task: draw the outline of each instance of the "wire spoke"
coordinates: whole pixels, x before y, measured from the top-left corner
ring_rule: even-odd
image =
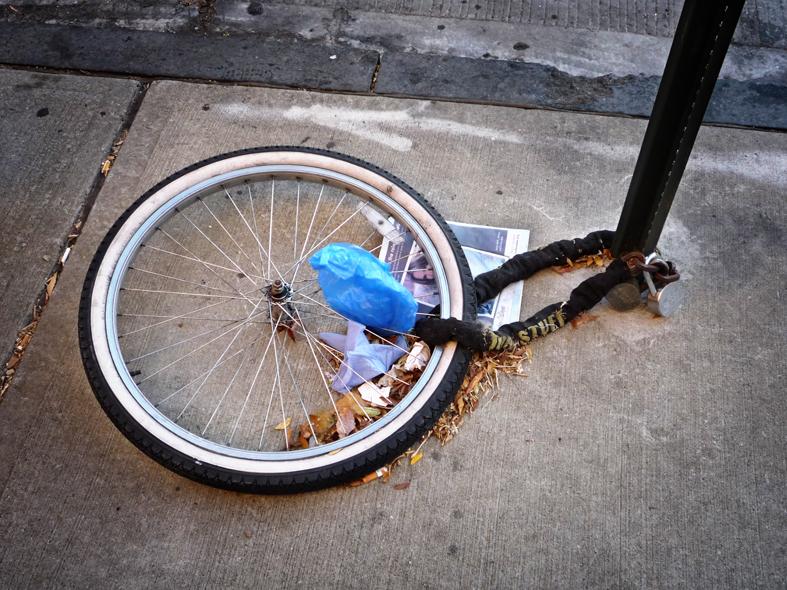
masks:
[[[341,205],[344,201],[349,192],[345,191],[333,209],[330,214],[321,227],[316,233],[315,241],[319,240],[323,233],[323,232],[331,221]]]
[[[253,304],[251,300],[238,290],[237,288],[215,272],[210,266],[204,264],[204,267],[226,284],[234,291],[241,295]],[[194,253],[163,229],[158,227],[157,230],[167,237],[189,254],[196,257]],[[240,272],[245,276],[257,287],[257,283],[240,270]]]
[[[226,347],[211,369],[197,388],[192,396],[175,419],[176,423],[183,415],[189,406],[196,398],[204,385],[224,357],[242,332],[242,326],[235,334],[230,342]],[[256,311],[263,299],[260,300],[252,311],[248,318],[246,318],[244,325],[246,325]]]
[[[300,196],[301,184],[299,179],[297,183],[296,194],[296,208],[294,228],[293,237],[293,259],[297,258],[297,242],[299,226],[300,200]]]
[[[371,421],[372,419],[365,407],[362,405],[352,393],[352,388],[348,386],[346,382],[340,377],[339,371],[335,371],[334,377],[339,380],[347,391],[344,395],[350,395],[351,398],[360,409],[367,419]],[[327,365],[332,368],[330,362],[323,351],[319,349],[317,349],[320,355]],[[306,333],[298,332],[307,337],[309,336]],[[322,344],[320,341],[315,339],[315,342]],[[364,379],[365,383],[370,383],[370,382]]]
[[[301,407],[316,445],[320,445],[321,444],[318,439],[311,420],[300,392],[300,389],[297,384],[289,361],[289,354],[286,347],[284,345],[286,336],[283,333],[282,338],[283,357],[286,367],[291,379],[293,387],[293,391],[297,393]]]
[[[369,250],[366,250],[370,253],[373,253],[378,250],[382,248],[386,243],[384,240],[382,243],[375,247]],[[409,230],[405,228],[397,233],[395,237],[399,237],[406,234]],[[359,245],[363,247],[369,238]],[[393,240],[389,240],[388,244]]]
[[[227,440],[226,444],[230,446],[246,408],[252,392],[256,383],[269,350],[275,336],[275,328],[270,337],[258,364],[255,374],[251,382],[239,414],[235,422],[232,430]],[[279,318],[276,323],[275,327],[277,328],[279,323]]]
[[[182,356],[167,364],[136,383],[139,385],[178,363],[194,354],[214,342],[233,331],[238,330],[249,323],[247,320],[231,327],[214,338]]]
[[[163,319],[161,318],[173,319],[180,318],[189,321],[213,321],[228,322],[241,321],[243,318],[231,318],[201,317],[189,317],[165,315],[144,314],[122,313],[118,313],[117,317],[153,318]]]
[[[131,363],[164,351],[200,338],[209,334],[214,333],[229,326],[231,324],[226,324],[206,331],[160,348],[154,350],[136,357],[127,360],[126,363],[129,364]],[[243,321],[239,319],[232,323]]]
[[[210,371],[210,369],[208,369],[193,379],[170,394],[158,402],[154,404],[157,408],[158,407],[179,393],[198,381]],[[221,361],[220,366],[228,362],[233,358],[246,351],[252,347],[261,340],[262,336],[260,336],[247,346],[237,351]]]
[[[324,183],[320,189],[309,225],[307,229],[306,237],[304,239],[301,250],[295,263],[302,258],[310,237],[323,194],[325,186]],[[295,282],[297,274],[297,269],[296,269],[291,282]],[[290,271],[288,270],[285,274],[286,274]]]
[[[252,347],[249,346],[242,358],[232,377],[224,391],[211,415],[204,427],[201,433],[203,436],[208,429],[213,420],[218,413],[223,402],[235,381],[243,365],[248,358]]]
[[[379,235],[379,233],[377,230],[373,230],[370,234],[364,241],[359,244],[358,243],[359,247],[363,248],[369,240],[371,240],[375,235]]]
[[[340,318],[349,321],[353,321],[345,316],[337,312],[328,306],[308,297],[305,297],[308,299],[314,304],[318,305],[331,312]],[[406,350],[395,343],[386,339],[386,343],[397,348],[410,356],[418,356],[412,354],[410,351]],[[411,337],[414,335],[392,330],[386,330],[386,331],[407,337]],[[372,335],[380,337],[375,332],[364,326],[364,331]],[[301,306],[307,302],[300,301],[298,302],[293,302]]]
[[[264,266],[263,255],[260,241],[259,240],[259,232],[257,220],[256,213],[254,209],[253,197],[252,196],[251,187],[247,184],[247,189],[249,198],[249,202],[251,211],[251,216],[254,226],[254,232],[255,238],[258,244],[258,250],[260,262],[260,272],[263,272],[262,269]],[[267,277],[270,277],[270,269],[268,269]],[[269,255],[267,259],[270,259]]]
[[[223,190],[243,222],[251,234],[260,249],[270,261],[271,260],[271,255],[269,251],[264,248],[257,234],[252,228],[230,194],[226,187],[222,186]],[[274,271],[278,274],[280,279],[284,280],[282,275],[279,272],[275,264],[271,262]],[[270,280],[271,276],[269,272],[268,275],[263,279]]]
[[[147,244],[143,244],[140,246],[146,248],[177,257],[197,262],[203,265],[218,268],[232,273],[237,274],[236,270],[217,264],[205,261],[199,258],[188,256]],[[252,275],[244,275],[244,278],[248,279],[250,282],[255,283],[251,278]],[[264,279],[264,277],[253,275],[255,278]]]
[[[340,229],[350,221],[368,205],[368,202],[364,202],[364,204],[356,209],[356,210],[319,242],[309,249],[309,251],[303,256],[291,267],[285,271],[285,275],[289,273],[294,267],[293,281],[297,275],[297,273],[304,260],[313,252]]]
[[[339,417],[339,412],[329,386],[325,378],[325,376],[318,360],[310,339],[307,337],[306,341],[318,371],[322,383],[325,388],[328,397],[334,410],[336,412],[337,420]],[[303,325],[298,316],[297,321]],[[288,316],[292,317],[289,313],[285,311]],[[279,305],[280,308],[284,311],[283,307]],[[295,310],[296,316],[299,313]]]
[[[203,238],[209,242],[214,248],[236,268],[239,273],[248,276],[248,274],[219,246],[192,221],[184,212],[177,208],[174,210],[190,223]]]
[[[234,295],[224,295],[201,293],[197,293],[173,291],[166,290],[146,289],[141,288],[121,287],[120,291],[133,292],[140,292],[162,294],[171,294],[185,296],[228,299],[240,300],[249,299],[246,297],[238,297]]]
[[[271,264],[272,240],[273,223],[274,213],[274,204],[275,184],[275,180],[273,177],[271,180],[270,215],[269,213],[269,231],[268,250],[269,254],[268,259],[268,268],[267,270],[268,276],[271,276],[270,270]],[[275,342],[274,345],[275,348]]]
[[[241,254],[246,258],[254,269],[259,272],[262,273],[261,267],[257,267],[245,251],[214,213],[203,199],[197,197],[197,199],[206,209],[213,219],[214,219],[236,247]]]
[[[234,300],[229,299],[225,299],[218,302],[212,303],[188,312],[175,316],[160,316],[168,318],[162,321],[125,333],[119,334],[118,338],[126,337],[148,329],[162,325],[178,319],[192,319],[187,317],[194,313],[218,306],[226,304]],[[124,314],[118,314],[118,316],[139,317],[143,317],[144,314],[135,315],[135,314]]]
[[[140,268],[133,266],[129,266],[129,270],[131,270],[164,278],[193,285],[198,287],[223,293],[233,293],[232,291],[228,291],[214,287],[209,286],[195,281],[191,281],[177,277]]]
[[[297,309],[295,311],[296,315],[298,315],[298,321],[290,314],[286,310],[283,306],[279,305],[282,311],[295,321],[297,321],[303,328],[303,332],[299,332],[308,339],[312,339],[314,343],[319,345],[327,350],[342,365],[346,367],[354,374],[368,384],[374,385],[373,383],[361,375],[350,365],[342,360],[340,357],[333,353],[333,349],[314,336],[308,333]],[[339,376],[337,371],[336,376],[348,390],[350,389],[344,381]],[[399,381],[406,385],[410,384],[401,380],[393,376],[389,376],[393,379]],[[371,418],[364,408],[359,405],[368,419],[372,419]],[[321,354],[325,360],[325,356]]]
[[[281,380],[278,353],[278,348],[276,336],[276,330],[274,327],[272,309],[269,301],[269,313],[270,323],[273,339],[273,345],[275,365],[275,373],[274,384],[271,390],[270,398],[261,432],[258,450],[261,450],[263,441],[265,434],[269,415],[272,404],[274,391],[277,387],[280,399],[282,414],[282,423],[286,425],[283,429],[286,450],[289,450],[289,443],[287,435],[286,420],[282,390],[281,389]]]

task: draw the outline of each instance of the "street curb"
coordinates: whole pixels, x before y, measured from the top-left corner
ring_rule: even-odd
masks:
[[[549,64],[400,51],[379,51],[294,37],[288,40],[276,39],[261,33],[203,34],[189,32],[171,33],[112,27],[105,28],[0,22],[0,62],[6,65],[41,67],[154,78],[170,78],[374,94],[489,104],[527,108],[542,108],[639,117],[649,117],[661,76],[641,74],[592,76],[572,75]],[[787,131],[787,79],[762,78],[749,80],[719,79],[705,117],[705,123]]]
[[[216,35],[209,36],[191,32],[172,33],[115,28],[101,28],[21,23],[0,23],[0,61],[7,65],[37,66],[150,77],[201,79],[327,90],[368,92],[378,56],[374,51],[327,45],[295,39],[288,42],[266,39],[256,34]]]

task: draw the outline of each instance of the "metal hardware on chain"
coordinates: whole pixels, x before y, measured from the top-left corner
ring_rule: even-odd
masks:
[[[649,293],[647,299],[647,305],[650,312],[662,317],[670,317],[682,306],[684,295],[682,286],[678,283],[673,282],[666,285],[656,292],[656,294]]]
[[[607,293],[606,298],[611,307],[618,311],[630,311],[641,305],[642,301],[641,290],[639,282],[635,277],[630,280],[617,284]]]
[[[616,285],[606,296],[610,306],[619,311],[626,311],[636,308],[641,302],[641,285],[636,277],[641,274],[647,287],[647,306],[652,313],[664,317],[672,315],[680,306],[682,302],[682,288],[671,286],[681,278],[673,262],[663,260],[658,252],[652,253],[646,257],[642,252],[629,252],[621,258],[627,265],[632,275],[632,279]]]
[[[647,307],[653,313],[662,317],[670,317],[681,307],[683,291],[676,283],[680,276],[673,263],[662,260],[654,253],[646,258],[642,273],[648,288]]]

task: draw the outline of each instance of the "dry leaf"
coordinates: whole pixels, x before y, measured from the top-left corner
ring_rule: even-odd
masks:
[[[102,162],[101,169],[101,173],[105,176],[107,176],[111,168],[112,164],[111,160],[107,159]]]
[[[410,465],[414,465],[418,463],[423,457],[423,453],[419,451],[420,452],[414,453],[410,459]]]
[[[471,379],[466,389],[467,391],[472,392],[476,389],[485,376],[485,371],[478,371]]]
[[[322,439],[327,433],[336,423],[336,415],[332,408],[330,408],[316,414],[310,415],[309,418],[316,433],[319,439]]]
[[[288,428],[292,420],[289,416],[288,418],[287,418],[283,421],[275,425],[274,428],[276,430],[284,430]]]
[[[358,391],[362,399],[374,406],[385,408],[390,407],[394,403],[388,398],[392,387],[379,387],[370,382],[366,382],[360,386],[359,385]]]
[[[349,408],[346,407],[339,409],[338,420],[336,424],[336,429],[340,438],[343,438],[355,430],[355,416],[353,411]]]
[[[311,426],[307,422],[299,425],[296,431],[297,433],[297,439],[293,442],[289,443],[294,447],[301,448],[309,448],[309,440],[312,436]]]
[[[356,416],[366,418],[372,418],[380,415],[380,411],[375,408],[370,407],[368,403],[364,400],[355,392],[351,391],[344,394],[336,403],[337,410],[341,410],[343,408],[349,408]]]
[[[426,365],[430,357],[430,351],[428,345],[421,341],[419,341],[414,344],[409,353],[405,358],[403,366],[404,370],[410,372],[416,370],[422,370]]]
[[[409,488],[412,482],[408,481],[404,481],[393,486],[393,489],[398,490],[405,490]]]
[[[46,284],[46,295],[47,299],[50,297],[56,285],[57,281],[58,275],[55,273],[48,278]]]
[[[20,335],[15,346],[23,349],[27,346],[29,342],[32,337],[32,333],[27,332]]]

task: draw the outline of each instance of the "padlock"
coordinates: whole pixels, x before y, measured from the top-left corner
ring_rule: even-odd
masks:
[[[668,317],[672,316],[681,306],[683,302],[684,296],[683,288],[681,284],[677,282],[673,282],[666,285],[654,293],[648,292],[647,303],[648,310],[659,316]]]
[[[642,304],[641,289],[638,279],[633,278],[616,285],[607,293],[606,298],[611,307],[618,311],[628,311],[634,309]]]
[[[683,288],[676,282],[669,283],[660,289],[657,289],[651,275],[648,271],[643,271],[643,276],[648,287],[647,304],[648,310],[657,315],[663,317],[669,317],[675,313],[682,305],[683,297]]]

